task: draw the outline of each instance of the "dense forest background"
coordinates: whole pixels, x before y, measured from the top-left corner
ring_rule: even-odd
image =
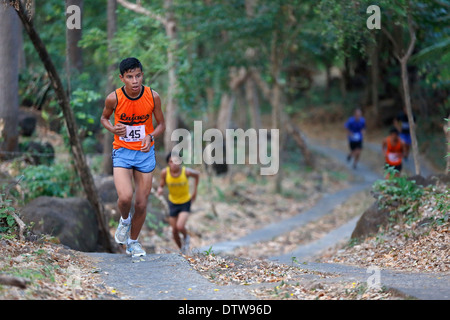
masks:
[[[144,66],[145,82],[160,94],[167,125],[166,135],[157,142],[157,151],[163,154],[173,146],[170,136],[173,130],[180,127],[192,130],[194,121],[202,120],[203,129],[252,128],[276,128],[280,129],[281,159],[288,158],[287,138],[295,136],[307,164],[308,153],[302,137],[301,122],[336,125],[340,126],[356,107],[361,107],[371,129],[388,129],[392,124],[392,120],[408,103],[417,120],[416,130],[418,151],[428,156],[438,168],[444,170],[446,164],[447,144],[444,128],[450,113],[448,93],[450,76],[449,2],[444,0],[424,1],[345,1],[325,0],[317,1],[273,0],[125,1],[48,0],[40,2],[24,1],[23,5],[61,79],[76,121],[76,130],[92,171],[96,174],[110,174],[111,135],[99,123],[106,95],[120,85],[118,64],[123,58],[131,56],[139,58]],[[56,195],[70,195],[80,188],[70,151],[70,135],[49,75],[38,53],[14,10],[1,8],[0,13],[0,133],[0,149],[2,160],[23,159],[36,166],[17,167],[13,175],[30,177],[26,197],[30,199],[47,187]],[[45,186],[46,176],[61,182],[56,188]],[[380,8],[378,19],[375,11],[367,11],[373,4]],[[377,21],[381,28],[371,28]],[[39,183],[37,176],[45,176]],[[70,10],[73,5],[81,10]]]
[[[176,142],[170,136],[178,127],[194,132],[194,124],[201,120],[203,132],[209,129],[277,129],[281,151],[269,150],[279,163],[278,174],[265,176],[258,173],[262,165],[247,165],[254,146],[247,147],[247,164],[227,166],[192,165],[201,172],[199,192],[189,226],[193,247],[210,246],[196,266],[225,283],[232,268],[242,274],[241,263],[219,261],[227,277],[211,272],[212,244],[241,237],[252,231],[309,211],[316,220],[307,221],[295,230],[254,246],[244,246],[233,252],[241,257],[264,259],[282,254],[338,231],[359,216],[374,215],[382,218],[380,224],[368,217],[371,228],[387,222],[371,240],[356,246],[361,239],[352,238],[345,247],[336,246],[335,263],[375,264],[404,271],[448,272],[448,246],[450,147],[450,0],[191,0],[42,0],[1,0],[0,5],[0,242],[0,295],[16,299],[61,297],[81,300],[87,295],[79,291],[77,275],[99,273],[86,265],[82,271],[72,268],[76,256],[45,244],[60,243],[79,251],[123,252],[112,239],[118,223],[117,194],[112,176],[111,153],[113,136],[99,123],[106,96],[120,86],[118,64],[125,57],[138,57],[144,66],[145,84],[159,93],[166,122],[166,133],[156,140],[157,167],[154,174],[156,186],[161,168],[165,167],[165,156]],[[399,178],[385,170],[381,144],[398,115],[405,107],[412,130],[412,148],[407,168]],[[148,252],[175,252],[164,198],[152,194],[141,239]],[[361,167],[353,168],[340,153],[348,150],[344,122],[360,107],[368,125]],[[351,278],[352,284],[332,293],[332,298],[366,294]],[[292,298],[286,288],[292,279],[290,274],[275,287],[276,297]],[[276,271],[255,266],[243,272],[256,279]],[[433,165],[429,179],[418,176],[425,159]],[[314,298],[323,297],[322,284],[306,285]],[[29,292],[10,290],[11,280],[32,288]],[[379,177],[369,190],[359,182],[378,173]],[[322,207],[324,195],[331,195],[332,213]],[[103,281],[91,291],[106,290]],[[306,290],[297,283],[296,294]],[[313,152],[322,146],[329,153]],[[291,266],[300,262],[292,256]]]

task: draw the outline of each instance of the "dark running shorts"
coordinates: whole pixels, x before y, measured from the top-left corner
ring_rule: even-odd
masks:
[[[177,217],[180,212],[190,212],[191,205],[191,201],[181,204],[173,204],[172,202],[168,201],[169,207],[169,213],[170,217]]]
[[[350,150],[354,151],[352,150],[358,149],[362,149],[362,145],[363,145],[362,141],[351,141],[349,142]]]

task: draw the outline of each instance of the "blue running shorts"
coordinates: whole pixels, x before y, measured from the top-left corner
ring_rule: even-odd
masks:
[[[411,137],[409,133],[400,133],[399,136],[400,138],[405,144],[410,145],[411,145],[412,142]]]
[[[149,152],[146,153],[141,151],[135,150],[126,149],[126,148],[113,149],[112,154],[113,167],[117,167],[136,170],[143,173],[150,173],[155,169],[156,163],[155,157],[154,146],[152,146]]]

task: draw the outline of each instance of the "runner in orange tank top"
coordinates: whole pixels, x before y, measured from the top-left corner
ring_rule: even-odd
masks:
[[[399,176],[400,172],[402,169],[402,160],[405,154],[405,146],[399,137],[399,131],[395,128],[390,129],[390,135],[383,140],[382,147],[383,152],[385,157],[385,161],[388,166],[394,167],[398,171],[395,176]]]
[[[116,242],[120,244],[126,244],[126,252],[132,255],[132,257],[141,256],[146,254],[138,241],[138,237],[146,217],[146,208],[152,185],[152,172],[155,167],[154,138],[162,134],[165,129],[165,122],[161,107],[161,101],[159,95],[149,87],[143,85],[144,74],[142,65],[137,58],[126,58],[120,64],[120,79],[125,85],[107,96],[104,109],[101,118],[102,125],[109,131],[114,134],[113,151],[113,169],[114,181],[118,196],[117,202],[121,217],[115,235]],[[134,191],[135,198],[134,215],[130,211]],[[114,113],[114,126],[109,120]],[[155,129],[152,122],[153,116],[157,123]]]
[[[152,114],[155,104],[153,91],[150,87],[142,86],[139,95],[135,98],[131,98],[126,92],[124,87],[119,88],[115,92],[117,100],[117,104],[115,108],[114,117],[115,123],[120,123],[126,126],[127,130],[125,136],[114,135],[113,149],[126,148],[132,150],[141,150],[142,146],[142,141],[145,136],[154,132],[152,118]],[[152,139],[150,147],[155,143]]]

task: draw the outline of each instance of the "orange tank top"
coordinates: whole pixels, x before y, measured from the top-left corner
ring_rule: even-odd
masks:
[[[142,86],[141,94],[136,98],[132,98],[127,95],[124,87],[120,88],[115,91],[117,99],[117,105],[114,112],[114,119],[115,123],[121,123],[127,125],[127,133],[125,137],[114,136],[113,148],[115,149],[124,148],[132,150],[140,150],[142,145],[142,141],[146,136],[154,131],[152,118],[152,114],[154,109],[154,98],[151,88],[146,86]],[[153,140],[152,145],[155,144]]]
[[[390,138],[386,139],[387,144],[386,161],[389,165],[394,166],[400,165],[402,162],[402,153],[403,149],[400,139],[397,143],[397,144],[393,145]]]

